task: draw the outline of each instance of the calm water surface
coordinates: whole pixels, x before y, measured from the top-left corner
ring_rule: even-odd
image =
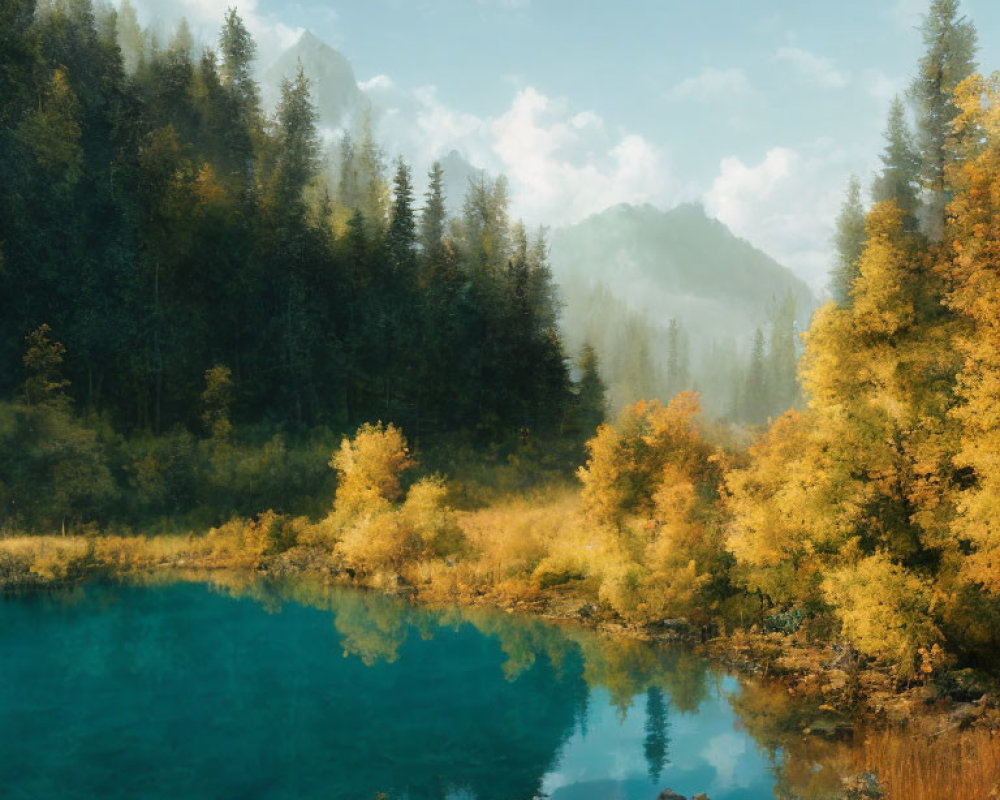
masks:
[[[0,796],[11,798],[370,798],[513,800],[545,796],[555,800],[653,800],[665,786],[686,794],[706,791],[712,800],[773,798],[779,752],[758,747],[734,712],[740,703],[740,686],[693,656],[494,612],[417,610],[381,596],[301,584],[294,586],[175,583],[163,587],[91,585],[63,594],[0,599]]]

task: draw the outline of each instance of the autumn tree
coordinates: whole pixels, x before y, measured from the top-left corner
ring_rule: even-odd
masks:
[[[956,196],[949,208],[954,221],[949,228],[954,244],[941,268],[952,288],[947,297],[948,306],[958,312],[962,323],[955,340],[964,359],[958,378],[959,403],[952,413],[962,426],[960,448],[955,460],[958,468],[967,472],[959,504],[962,513],[954,521],[954,533],[973,549],[963,568],[967,579],[1000,596],[1000,466],[995,455],[1000,449],[1000,336],[997,324],[1000,305],[1000,283],[994,266],[1000,249],[1000,204],[995,188],[1000,172],[1000,81],[973,77],[960,86],[956,100],[960,111],[955,127],[971,143],[949,167],[948,174]]]

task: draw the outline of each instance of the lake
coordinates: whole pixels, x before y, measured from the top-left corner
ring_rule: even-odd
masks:
[[[595,632],[482,609],[423,610],[381,595],[304,583],[281,585],[234,579],[214,584],[179,582],[154,586],[91,584],[63,592],[0,600],[0,794],[8,798],[366,798],[513,800],[542,796],[557,800],[653,800],[666,787],[687,795],[705,791],[712,800],[775,798],[782,748],[757,744],[736,711],[743,691],[738,681],[685,651],[604,637]]]

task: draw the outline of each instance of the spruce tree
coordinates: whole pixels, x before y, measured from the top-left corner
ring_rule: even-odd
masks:
[[[957,113],[952,95],[957,85],[974,71],[977,37],[974,25],[959,14],[959,0],[933,0],[921,27],[925,51],[918,64],[918,73],[910,87],[910,94],[917,107],[917,129],[924,194],[924,201],[920,215],[921,229],[932,240],[939,240],[943,232],[945,207],[949,199],[945,181],[945,170],[949,159],[947,141],[951,133],[950,126]]]
[[[834,300],[839,307],[849,307],[851,303],[851,293],[853,284],[859,274],[859,260],[863,251],[866,239],[865,228],[865,214],[860,195],[860,181],[853,174],[849,180],[846,196],[836,221],[834,242],[836,251],[836,260],[831,276],[830,290]]]

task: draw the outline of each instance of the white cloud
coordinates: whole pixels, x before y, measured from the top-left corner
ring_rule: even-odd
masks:
[[[552,99],[529,87],[517,93],[510,109],[491,123],[492,147],[499,159],[501,168],[511,181],[516,210],[529,220],[549,224],[567,224],[619,202],[674,204],[680,189],[671,174],[665,153],[642,137],[634,134],[610,135],[601,117],[591,112],[572,114],[564,102]]]
[[[847,86],[850,80],[850,74],[837,69],[833,60],[796,47],[787,46],[779,49],[775,55],[773,60],[791,65],[801,79],[823,88],[843,88]]]
[[[638,135],[610,130],[604,120],[591,110],[574,111],[566,101],[549,97],[530,85],[516,91],[509,108],[497,116],[485,117],[456,110],[442,101],[435,87],[423,87],[409,93],[381,78],[366,82],[367,91],[378,109],[378,138],[390,153],[402,153],[419,171],[454,148],[478,168],[505,174],[510,183],[513,213],[531,224],[561,225],[571,223],[619,202],[654,203],[668,208],[680,199],[681,189],[672,174],[665,151]]]
[[[379,74],[367,80],[359,82],[358,86],[363,91],[368,92],[387,91],[392,90],[395,86],[394,82],[387,76],[383,74]]]
[[[820,141],[800,150],[778,147],[770,149],[759,163],[747,164],[737,157],[727,157],[721,161],[719,171],[704,199],[706,209],[733,231],[793,270],[817,291],[827,285],[832,259],[833,225],[841,204],[848,174],[859,160],[847,153],[833,148],[829,141]]]
[[[736,68],[720,69],[708,66],[699,75],[687,77],[676,84],[667,92],[667,97],[674,100],[693,99],[706,101],[713,100],[720,95],[727,95],[731,97],[747,97],[756,93],[743,70]]]

